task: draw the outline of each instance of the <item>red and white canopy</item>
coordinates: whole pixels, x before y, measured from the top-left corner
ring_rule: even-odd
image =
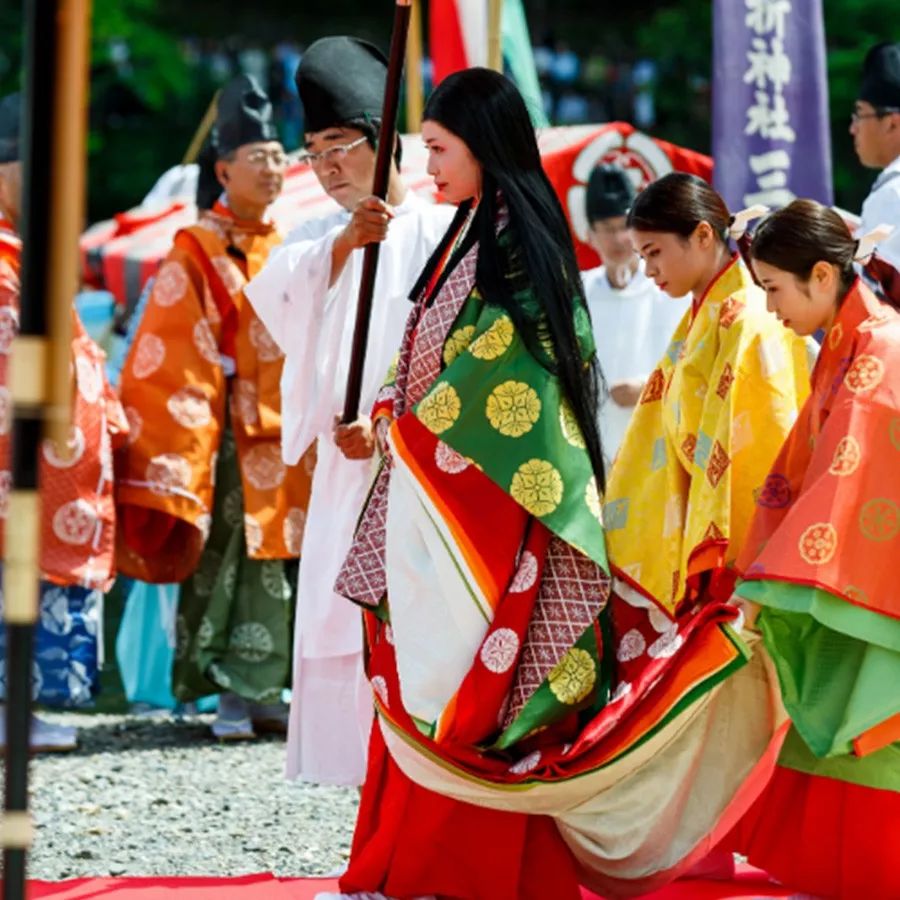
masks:
[[[588,268],[599,263],[595,253],[586,243],[585,184],[593,167],[602,162],[618,164],[628,171],[638,188],[673,170],[687,171],[709,180],[712,174],[712,158],[641,133],[625,122],[543,129],[538,135],[544,166],[571,223],[580,267]],[[134,303],[142,288],[171,247],[176,231],[195,222],[197,213],[192,196],[174,196],[160,208],[139,207],[91,227],[81,238],[85,282],[111,291],[120,304]],[[314,173],[307,165],[295,164],[288,169],[283,194],[272,206],[271,215],[284,233],[305,220],[333,212],[339,207],[323,192]],[[432,179],[426,174],[426,150],[417,135],[403,136],[403,176],[410,189],[437,202]]]

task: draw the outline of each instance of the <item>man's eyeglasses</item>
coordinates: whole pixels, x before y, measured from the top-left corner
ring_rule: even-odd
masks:
[[[255,167],[261,168],[265,166],[267,162],[270,162],[274,168],[279,169],[285,168],[289,162],[289,158],[283,151],[279,150],[268,151],[260,149],[248,152],[244,157],[244,161]]]
[[[307,163],[313,166],[317,166],[323,163],[335,163],[344,159],[349,152],[368,140],[363,136],[345,145],[335,145],[319,153],[307,151],[303,151],[299,154],[298,158],[300,162]]]
[[[850,116],[851,122],[856,123],[862,120],[873,118],[881,118],[894,113],[900,113],[900,108],[890,107],[878,107],[872,112],[861,112],[857,110],[853,110]]]

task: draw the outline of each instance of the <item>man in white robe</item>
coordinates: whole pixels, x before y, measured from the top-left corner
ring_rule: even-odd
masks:
[[[349,545],[372,478],[374,444],[370,428],[354,429],[361,438],[348,460],[334,443],[335,422],[343,408],[365,244],[381,241],[360,405],[363,417],[371,408],[399,346],[410,307],[407,294],[451,221],[453,209],[431,205],[405,188],[394,164],[386,204],[372,197],[376,140],[387,62],[374,47],[351,38],[337,37],[319,40],[307,50],[297,71],[297,83],[305,114],[307,156],[324,189],[342,208],[329,216],[303,224],[290,233],[245,291],[256,311],[285,354],[282,384],[283,460],[296,462],[316,440],[318,456],[301,555],[296,616],[293,684],[286,769],[288,777],[326,784],[359,785],[364,778],[368,737],[373,715],[371,691],[362,671],[362,619],[353,605],[332,590]]]
[[[855,150],[862,165],[880,171],[862,208],[860,235],[864,234],[883,224],[900,227],[900,42],[892,43],[885,42],[871,48],[865,59],[861,83],[851,118],[850,132],[853,137]]]
[[[592,172],[587,185],[586,201],[590,243],[603,260],[603,265],[582,274],[600,365],[610,393],[602,399],[599,414],[601,439],[608,464],[614,459],[646,380],[666,349],[670,338],[689,305],[688,298],[673,299],[663,292],[646,276],[626,224],[626,217],[635,196],[635,189],[626,172],[612,165],[600,165]]]

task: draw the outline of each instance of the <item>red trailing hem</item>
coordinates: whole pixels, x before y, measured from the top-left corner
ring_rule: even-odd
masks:
[[[416,785],[402,773],[387,750],[378,724],[372,730],[366,780],[364,784],[348,870],[340,880],[341,892],[380,891],[399,900],[424,895],[475,900],[579,900],[581,894],[572,857],[551,818],[485,809],[445,797]]]
[[[900,793],[857,785],[831,778],[816,776],[779,766],[765,792],[731,835],[733,848],[747,855],[751,863],[762,868],[789,887],[821,897],[845,900],[895,900],[900,896],[900,867],[896,861],[900,844]]]

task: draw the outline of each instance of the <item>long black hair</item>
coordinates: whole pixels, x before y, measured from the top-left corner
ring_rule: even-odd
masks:
[[[575,314],[587,317],[582,285],[568,223],[553,188],[542,167],[534,130],[523,98],[512,82],[498,73],[484,68],[469,68],[446,77],[432,93],[423,112],[423,119],[434,121],[464,141],[482,169],[482,195],[469,234],[480,243],[475,278],[487,301],[501,306],[511,318],[531,353],[547,368],[557,374],[582,431],[599,487],[605,489],[605,473],[597,417],[602,379],[595,355],[586,363],[576,335]],[[496,228],[499,211],[504,204],[509,216],[508,241],[499,239]]]

